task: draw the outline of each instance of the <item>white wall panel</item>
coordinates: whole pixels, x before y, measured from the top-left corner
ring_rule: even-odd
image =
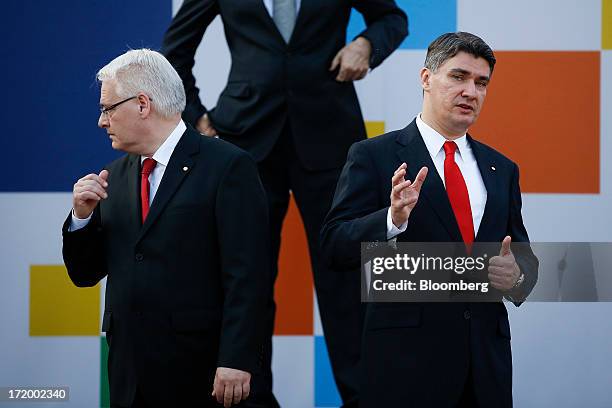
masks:
[[[273,353],[274,393],[281,407],[303,408],[312,407],[314,403],[314,338],[311,336],[275,336],[273,340]]]
[[[484,38],[494,50],[598,50],[601,46],[601,0],[525,0],[503,1],[475,0],[458,0],[457,15],[457,30],[472,32]]]

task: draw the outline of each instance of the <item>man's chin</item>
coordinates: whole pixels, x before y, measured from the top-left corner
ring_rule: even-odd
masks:
[[[459,128],[463,128],[467,129],[471,126],[476,122],[477,115],[473,114],[475,113],[469,113],[471,114],[457,115],[455,117],[455,123]]]

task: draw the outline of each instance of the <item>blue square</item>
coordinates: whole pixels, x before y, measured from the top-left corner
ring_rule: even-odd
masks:
[[[337,407],[343,404],[342,403],[333,376],[332,371],[324,338],[323,336],[315,336],[315,407]]]
[[[99,89],[95,79],[96,71],[129,48],[159,48],[165,31],[172,17],[172,0],[152,0],[145,3],[119,0],[91,1],[73,1],[66,2],[4,2],[3,7],[3,28],[15,41],[9,41],[3,51],[4,63],[0,65],[0,75],[6,79],[3,87],[6,103],[0,111],[0,121],[3,126],[0,147],[5,157],[0,163],[0,192],[37,191],[72,191],[73,183],[79,178],[90,172],[99,172],[103,166],[122,154],[112,150],[106,131],[97,128],[98,117]]]
[[[457,29],[457,0],[397,0],[396,2],[401,9],[408,15],[408,21],[409,35],[400,46],[399,49],[426,49],[431,42],[440,35],[447,32],[455,32]],[[351,41],[358,34],[365,29],[365,24],[361,15],[353,9],[347,31],[347,41]]]

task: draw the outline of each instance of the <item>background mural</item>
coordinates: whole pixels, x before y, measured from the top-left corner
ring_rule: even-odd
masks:
[[[61,407],[103,407],[107,401],[106,372],[106,343],[100,328],[105,282],[90,290],[73,288],[62,265],[60,227],[70,208],[72,185],[81,175],[96,171],[117,156],[97,125],[98,88],[94,76],[98,68],[128,48],[148,47],[159,50],[162,34],[182,0],[152,0],[145,2],[106,0],[46,2],[4,1],[0,29],[6,39],[1,74],[3,81],[0,148],[0,322],[0,386],[70,386],[70,401]],[[422,99],[417,73],[423,63],[428,43],[442,32],[464,30],[481,35],[495,50],[498,61],[480,122],[469,133],[506,153],[520,165],[524,205],[523,216],[533,242],[612,241],[612,0],[516,0],[512,2],[477,0],[398,0],[398,4],[408,13],[411,33],[396,53],[356,85],[370,136],[406,126],[419,111]],[[514,350],[514,393],[516,407],[611,407],[612,303],[527,303],[519,308],[509,305]],[[339,399],[333,383],[314,296],[305,239],[296,207],[292,205],[285,226],[277,292],[278,312],[274,342],[275,391],[283,407],[338,407]],[[197,55],[196,73],[205,104],[212,107],[225,84],[230,63],[221,23],[218,18],[208,30]],[[364,24],[357,12],[352,18],[347,37],[352,38]]]

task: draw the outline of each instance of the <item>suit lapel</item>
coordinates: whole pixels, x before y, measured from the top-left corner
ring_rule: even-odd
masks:
[[[295,43],[297,35],[295,34],[300,32],[301,26],[305,24],[307,14],[309,10],[312,5],[312,0],[301,0],[300,8],[297,13],[296,18],[295,24],[292,35],[290,39],[289,44]]]
[[[200,135],[187,129],[182,136],[171,157],[153,201],[150,208],[149,213],[140,231],[137,242],[141,240],[147,232],[159,217],[167,204],[195,164],[192,156],[199,152],[199,141]]]
[[[140,227],[141,214],[140,201],[140,155],[130,155],[129,158],[127,176],[127,207],[129,210],[129,220],[133,220],[137,231]]]
[[[398,143],[403,146],[397,153],[401,161],[406,163],[408,167],[407,172],[407,178],[413,181],[420,169],[424,166],[428,168],[428,174],[422,187],[421,192],[421,196],[428,200],[432,208],[451,237],[451,241],[462,241],[461,234],[440,175],[438,173],[414,120],[413,122],[401,131],[397,139]]]
[[[274,21],[271,12],[274,11],[269,12],[265,5],[263,0],[240,0],[243,1],[250,1],[254,3],[253,6],[255,10],[259,13],[261,18],[265,21],[269,29],[273,32],[277,42],[280,42],[283,46],[287,45],[284,40]],[[297,17],[299,17],[299,13],[296,17],[296,26],[297,24]]]
[[[487,198],[482,219],[475,239],[477,241],[482,241],[483,238],[488,236],[487,229],[494,223],[497,218],[495,212],[497,208],[502,208],[495,203],[499,195],[497,191],[499,187],[499,179],[497,174],[500,170],[495,161],[486,151],[481,144],[473,139],[468,135],[468,139],[474,155],[487,192]]]
[[[278,42],[282,43],[283,46],[287,46],[295,41],[296,33],[304,23],[305,18],[304,16],[308,9],[311,5],[311,1],[307,0],[302,0],[298,11],[297,12],[296,19],[292,35],[289,41],[289,44],[286,44],[271,14],[266,7],[263,0],[248,0],[255,2],[254,7],[260,15],[260,16],[266,23],[271,31],[273,31]]]

